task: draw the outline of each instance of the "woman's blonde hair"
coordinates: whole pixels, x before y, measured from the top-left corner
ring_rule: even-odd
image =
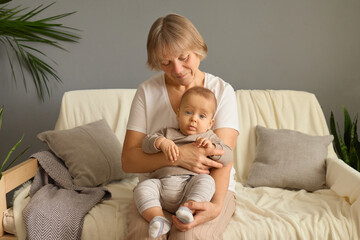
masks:
[[[161,70],[161,66],[160,62],[165,50],[169,53],[174,52],[188,51],[192,51],[200,57],[200,60],[202,60],[206,57],[207,53],[207,46],[205,42],[200,34],[193,24],[186,18],[180,15],[176,14],[168,14],[167,16],[158,18],[153,24],[149,32],[147,42],[147,50],[148,58],[147,63],[151,70]]]

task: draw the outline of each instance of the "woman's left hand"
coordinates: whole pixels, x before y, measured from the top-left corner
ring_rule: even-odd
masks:
[[[214,219],[219,215],[221,211],[221,207],[211,202],[188,202],[190,203],[186,203],[183,205],[187,207],[191,210],[195,210],[194,219],[194,221],[190,223],[186,224],[182,223],[175,215],[172,216],[173,224],[176,228],[183,232],[203,223],[210,221]]]

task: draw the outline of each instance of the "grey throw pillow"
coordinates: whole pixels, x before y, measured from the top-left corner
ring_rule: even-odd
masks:
[[[257,143],[255,159],[250,171],[249,176],[247,181],[247,185],[254,187],[264,186],[273,187],[293,189],[304,189],[308,191],[314,191],[320,189],[325,188],[326,174],[326,166],[325,164],[328,151],[328,146],[333,140],[333,135],[323,136],[313,136],[296,131],[283,129],[279,130],[266,128],[258,125],[256,128],[257,139]]]
[[[37,137],[42,141],[46,142],[51,150],[61,159],[63,160],[69,171],[73,179],[73,183],[78,186],[93,187],[115,180],[119,180],[126,177],[124,172],[122,171],[121,160],[122,147],[119,141],[105,120],[101,120],[92,123],[66,130],[52,131],[48,131],[38,134]]]

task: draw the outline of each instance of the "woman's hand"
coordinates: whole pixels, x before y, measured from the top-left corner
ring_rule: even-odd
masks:
[[[182,223],[174,214],[172,217],[172,221],[174,226],[181,231],[186,231],[196,226],[214,219],[219,215],[221,211],[221,207],[211,202],[188,202],[183,205],[187,207],[191,210],[195,210],[194,217],[194,221],[190,223],[186,224]]]
[[[219,155],[223,155],[224,153],[223,149],[197,147],[194,143],[190,143],[179,147],[180,148],[178,160],[175,164],[189,170],[202,174],[210,174],[209,168],[220,168],[223,166],[221,163],[211,160],[206,156]]]

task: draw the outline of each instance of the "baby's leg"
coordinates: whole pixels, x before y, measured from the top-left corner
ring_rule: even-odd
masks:
[[[198,202],[205,201],[210,201],[215,191],[215,183],[213,178],[209,175],[204,174],[200,174],[195,176],[191,179],[186,187],[185,194],[184,203],[192,201]],[[184,206],[181,206],[176,213],[177,218],[184,223],[189,223],[193,221],[193,213],[195,212]]]
[[[151,207],[153,208],[146,209],[142,214],[142,215],[149,223],[149,227],[148,232],[149,230],[149,235],[151,238],[155,238],[161,235],[165,234],[169,232],[171,227],[171,223],[164,217],[164,213],[160,207]]]
[[[148,209],[146,209],[146,210],[142,212],[142,216],[145,217],[143,218],[149,222],[151,222],[151,221],[154,217],[159,216],[164,217],[164,215],[163,210],[159,207],[152,207]]]
[[[134,199],[139,212],[149,223],[149,236],[153,238],[165,234],[170,231],[171,224],[164,216],[159,199],[160,197],[159,193],[161,185],[160,181],[157,179],[149,179],[139,183],[134,190]]]

